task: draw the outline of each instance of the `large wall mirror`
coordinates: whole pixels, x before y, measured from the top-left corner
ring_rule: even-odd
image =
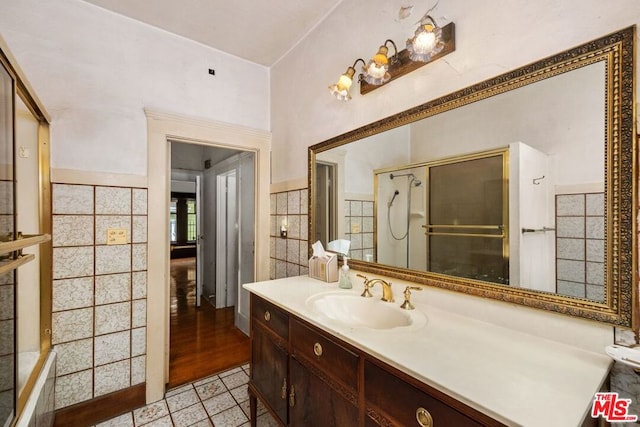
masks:
[[[635,27],[630,27],[315,145],[309,148],[309,240],[325,244],[335,239],[350,239],[349,261],[356,269],[632,328],[636,254],[636,193],[634,91]]]

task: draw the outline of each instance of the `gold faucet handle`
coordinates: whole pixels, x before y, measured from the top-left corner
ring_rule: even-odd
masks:
[[[421,291],[422,289],[421,287],[411,286],[407,286],[403,292],[405,300],[401,306],[402,309],[408,310],[412,310],[416,307],[412,304],[410,300],[411,296],[411,290]]]
[[[363,297],[371,297],[373,296],[370,291],[370,288],[374,285],[370,284],[371,281],[365,276],[358,273],[356,276],[361,278],[364,279],[364,289],[361,295]]]

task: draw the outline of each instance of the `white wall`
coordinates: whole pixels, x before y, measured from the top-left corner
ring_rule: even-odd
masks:
[[[607,3],[596,0],[544,1],[533,2],[522,0],[475,3],[463,0],[448,0],[439,4],[432,14],[441,25],[453,21],[456,26],[456,51],[435,63],[429,64],[364,96],[358,94],[357,83],[352,88],[353,100],[348,103],[338,102],[326,90],[358,57],[370,57],[385,39],[391,38],[403,49],[405,40],[412,34],[417,17],[413,16],[399,23],[396,16],[401,2],[386,0],[344,0],[327,19],[285,57],[271,68],[271,105],[273,141],[273,183],[306,177],[306,163],[299,160],[305,158],[308,146],[478,82],[615,31],[640,22],[640,9],[635,0],[621,0]],[[416,16],[420,15],[433,3],[416,5]]]
[[[145,108],[220,121],[265,130],[269,129],[269,73],[268,69],[77,0],[20,0],[0,0],[0,32],[51,116],[52,168],[143,175],[147,174],[147,144]],[[215,76],[208,75],[208,67],[216,70]]]

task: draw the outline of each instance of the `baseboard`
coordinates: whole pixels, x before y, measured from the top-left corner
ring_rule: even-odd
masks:
[[[55,416],[54,427],[80,427],[91,426],[119,415],[128,412],[145,405],[146,382],[123,390],[118,391],[67,407],[56,411]]]

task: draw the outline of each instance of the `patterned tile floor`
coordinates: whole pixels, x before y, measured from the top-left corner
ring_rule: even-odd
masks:
[[[136,427],[140,426],[149,427],[224,427],[249,426],[249,397],[247,391],[247,385],[249,378],[249,365],[244,365],[204,379],[168,391],[163,399],[101,423],[95,427]],[[258,409],[257,426],[262,427],[272,427],[279,426],[259,402]]]

